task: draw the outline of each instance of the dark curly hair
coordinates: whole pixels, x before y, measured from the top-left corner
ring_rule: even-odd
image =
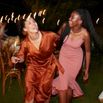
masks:
[[[96,48],[98,50],[103,52],[103,45],[102,41],[99,36],[95,30],[95,29],[93,25],[93,24],[89,11],[86,9],[77,9],[71,12],[75,12],[79,14],[83,22],[82,24],[84,28],[86,28],[90,35],[91,43],[92,48]],[[60,40],[60,44],[59,49],[63,43],[63,41],[66,35],[68,35],[70,31],[70,28],[67,22],[66,25],[66,26],[64,30],[61,35]]]
[[[83,25],[88,31],[90,33],[91,43],[94,44],[94,47],[100,49],[98,50],[102,51],[102,47],[103,45],[99,36],[95,30],[91,17],[89,11],[86,9],[75,9],[77,10],[73,10],[75,11],[79,14],[83,22]]]
[[[26,15],[25,19],[24,20],[23,16],[21,16],[19,21],[17,22],[17,26],[18,34],[20,37],[21,38],[25,38],[25,31],[24,33],[23,29],[25,25],[25,22],[29,15]],[[32,16],[32,15],[30,17],[34,18]]]
[[[16,25],[17,25],[17,28],[19,36],[22,37],[24,36],[23,31],[23,27],[24,29],[26,19],[24,19],[21,17],[19,21],[18,21]]]

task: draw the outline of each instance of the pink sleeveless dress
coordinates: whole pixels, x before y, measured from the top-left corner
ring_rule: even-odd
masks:
[[[83,93],[78,84],[76,81],[76,78],[81,68],[82,63],[83,59],[83,52],[81,46],[83,42],[83,39],[81,38],[79,38],[75,40],[71,40],[70,38],[66,38],[64,41],[64,43],[61,48],[59,56],[59,61],[62,66],[63,67],[65,71],[64,74],[61,74],[59,71],[59,75],[58,77],[54,79],[53,83],[53,87],[54,89],[55,87],[55,90],[53,89],[53,91],[54,93],[57,88],[57,90],[67,90],[68,88],[68,87],[72,89],[73,91],[73,97],[78,97],[83,95]]]

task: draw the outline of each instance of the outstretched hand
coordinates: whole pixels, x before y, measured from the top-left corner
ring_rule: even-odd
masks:
[[[85,72],[83,77],[83,81],[86,82],[88,81],[89,76],[88,72]]]
[[[11,56],[11,62],[15,64],[19,62],[21,60],[17,57],[13,56],[12,58]]]

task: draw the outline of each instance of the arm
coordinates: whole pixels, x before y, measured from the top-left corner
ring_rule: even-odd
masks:
[[[68,35],[70,30],[69,25],[66,21],[64,24],[63,22],[63,24],[57,33],[58,33],[59,37],[57,44],[57,48],[59,51],[61,47],[66,36],[67,35]]]
[[[84,43],[85,47],[85,58],[86,60],[85,71],[83,79],[84,81],[88,80],[88,79],[89,74],[88,76],[89,72],[90,58],[90,54],[91,56],[90,49],[90,39],[88,31],[85,35]]]
[[[57,33],[60,37],[61,35],[64,30],[66,26],[66,23],[63,23],[63,24],[60,28]]]

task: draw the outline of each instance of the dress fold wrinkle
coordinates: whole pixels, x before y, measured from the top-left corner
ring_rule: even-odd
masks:
[[[27,70],[26,68],[25,82],[26,92],[25,99],[29,101],[33,99],[37,102],[35,103],[43,103],[50,97],[52,90],[52,81],[55,73],[56,63],[57,62],[54,55],[53,56],[53,52],[55,47],[56,37],[57,36],[52,33],[46,33],[42,32],[43,37],[41,42],[39,50],[30,42],[28,38],[25,39],[21,44],[21,48],[17,55],[17,56],[21,58],[25,58],[25,55],[23,54],[26,54]]]
[[[81,89],[76,81],[76,78],[81,68],[83,59],[83,52],[81,46],[83,43],[83,39],[81,38],[76,39],[78,40],[70,40],[72,39],[68,37],[68,38],[66,37],[60,51],[59,57],[59,61],[62,66],[63,67],[65,72],[63,73],[65,74],[61,74],[59,71],[59,76],[53,80],[53,85],[52,83],[53,87],[52,94],[56,94],[57,92],[57,90],[68,90],[68,88],[71,88],[73,92],[73,97],[75,97],[82,96],[83,94],[82,90]]]

